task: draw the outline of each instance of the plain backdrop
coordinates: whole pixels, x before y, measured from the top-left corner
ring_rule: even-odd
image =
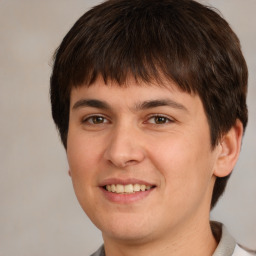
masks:
[[[94,5],[100,2],[95,0],[43,0],[0,0],[0,169],[0,256],[66,256],[73,255],[80,256],[89,255],[102,243],[101,234],[90,222],[80,207],[74,195],[72,186],[68,173],[68,167],[64,150],[57,135],[55,127],[51,119],[49,96],[49,80],[52,62],[51,57],[63,37],[78,18],[87,10]],[[240,38],[244,54],[248,64],[250,74],[248,102],[250,119],[246,134],[244,138],[242,151],[239,161],[229,182],[224,196],[211,214],[212,219],[223,221],[234,236],[239,242],[252,248],[256,248],[256,123],[256,73],[256,0],[211,0],[203,2],[218,8],[231,25]]]

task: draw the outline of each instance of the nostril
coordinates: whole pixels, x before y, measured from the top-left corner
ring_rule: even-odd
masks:
[[[130,161],[126,161],[124,164],[124,167],[127,166],[136,164],[138,161],[134,160],[128,160]]]

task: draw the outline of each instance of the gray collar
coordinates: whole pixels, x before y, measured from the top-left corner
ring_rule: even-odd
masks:
[[[220,242],[219,243],[213,255],[211,256],[230,256],[233,254],[236,244],[235,240],[233,238],[229,233],[224,225],[218,222],[211,222],[211,228],[216,240]]]
[[[218,222],[211,222],[211,225],[212,231],[216,240],[220,242],[219,243],[213,255],[211,256],[232,256],[233,253],[236,245],[236,242],[228,232],[225,226],[222,224]],[[90,256],[105,256],[105,252],[103,244],[95,253]]]
[[[90,255],[91,256],[105,256],[105,254],[104,245],[102,245],[96,252]]]

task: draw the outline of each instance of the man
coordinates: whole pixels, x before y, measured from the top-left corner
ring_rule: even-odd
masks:
[[[95,7],[80,18],[66,35],[56,53],[51,82],[51,97],[53,118],[59,130],[62,141],[66,150],[74,189],[80,205],[91,220],[102,232],[104,244],[94,255],[118,256],[123,255],[215,255],[252,255],[237,245],[222,224],[209,221],[209,214],[223,192],[227,181],[239,156],[242,138],[247,122],[246,94],[247,90],[247,67],[241,51],[238,39],[225,20],[212,10],[192,0],[109,0]]]

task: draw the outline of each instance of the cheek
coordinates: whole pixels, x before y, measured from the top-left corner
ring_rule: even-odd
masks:
[[[94,176],[94,171],[93,166],[95,166],[95,159],[96,155],[94,151],[96,149],[92,146],[87,146],[92,144],[87,143],[84,139],[77,135],[77,133],[75,134],[70,133],[68,138],[67,151],[67,155],[70,171],[70,173],[74,189],[76,195],[78,200],[83,208],[83,202],[88,201],[87,197],[92,195],[93,191],[93,188],[96,183]]]
[[[165,143],[153,144],[155,145],[151,150],[151,159],[156,168],[162,175],[164,184],[168,189],[168,193],[176,194],[180,197],[184,197],[191,196],[191,193],[200,193],[202,190],[206,190],[211,179],[213,165],[212,154],[208,145],[199,145],[198,140],[196,141],[190,139],[186,139],[186,137],[179,138],[179,136],[176,136],[170,140],[165,140]]]
[[[91,171],[92,173],[92,168],[97,162],[101,155],[100,149],[101,151],[101,149],[99,140],[84,135],[83,132],[77,131],[78,132],[74,131],[75,132],[70,131],[68,136],[67,151],[67,155],[70,169],[71,173],[75,173],[78,175],[84,175],[88,174],[89,175]]]
[[[86,142],[83,138],[76,133],[70,133],[68,137],[67,151],[67,155],[70,171],[70,173],[73,185],[74,191],[79,202],[81,206],[85,212],[90,213],[90,209],[94,209],[92,204],[94,196],[94,191],[96,186],[95,173],[93,166],[95,166],[95,159],[96,155],[94,151],[94,146],[87,146],[92,144]]]

